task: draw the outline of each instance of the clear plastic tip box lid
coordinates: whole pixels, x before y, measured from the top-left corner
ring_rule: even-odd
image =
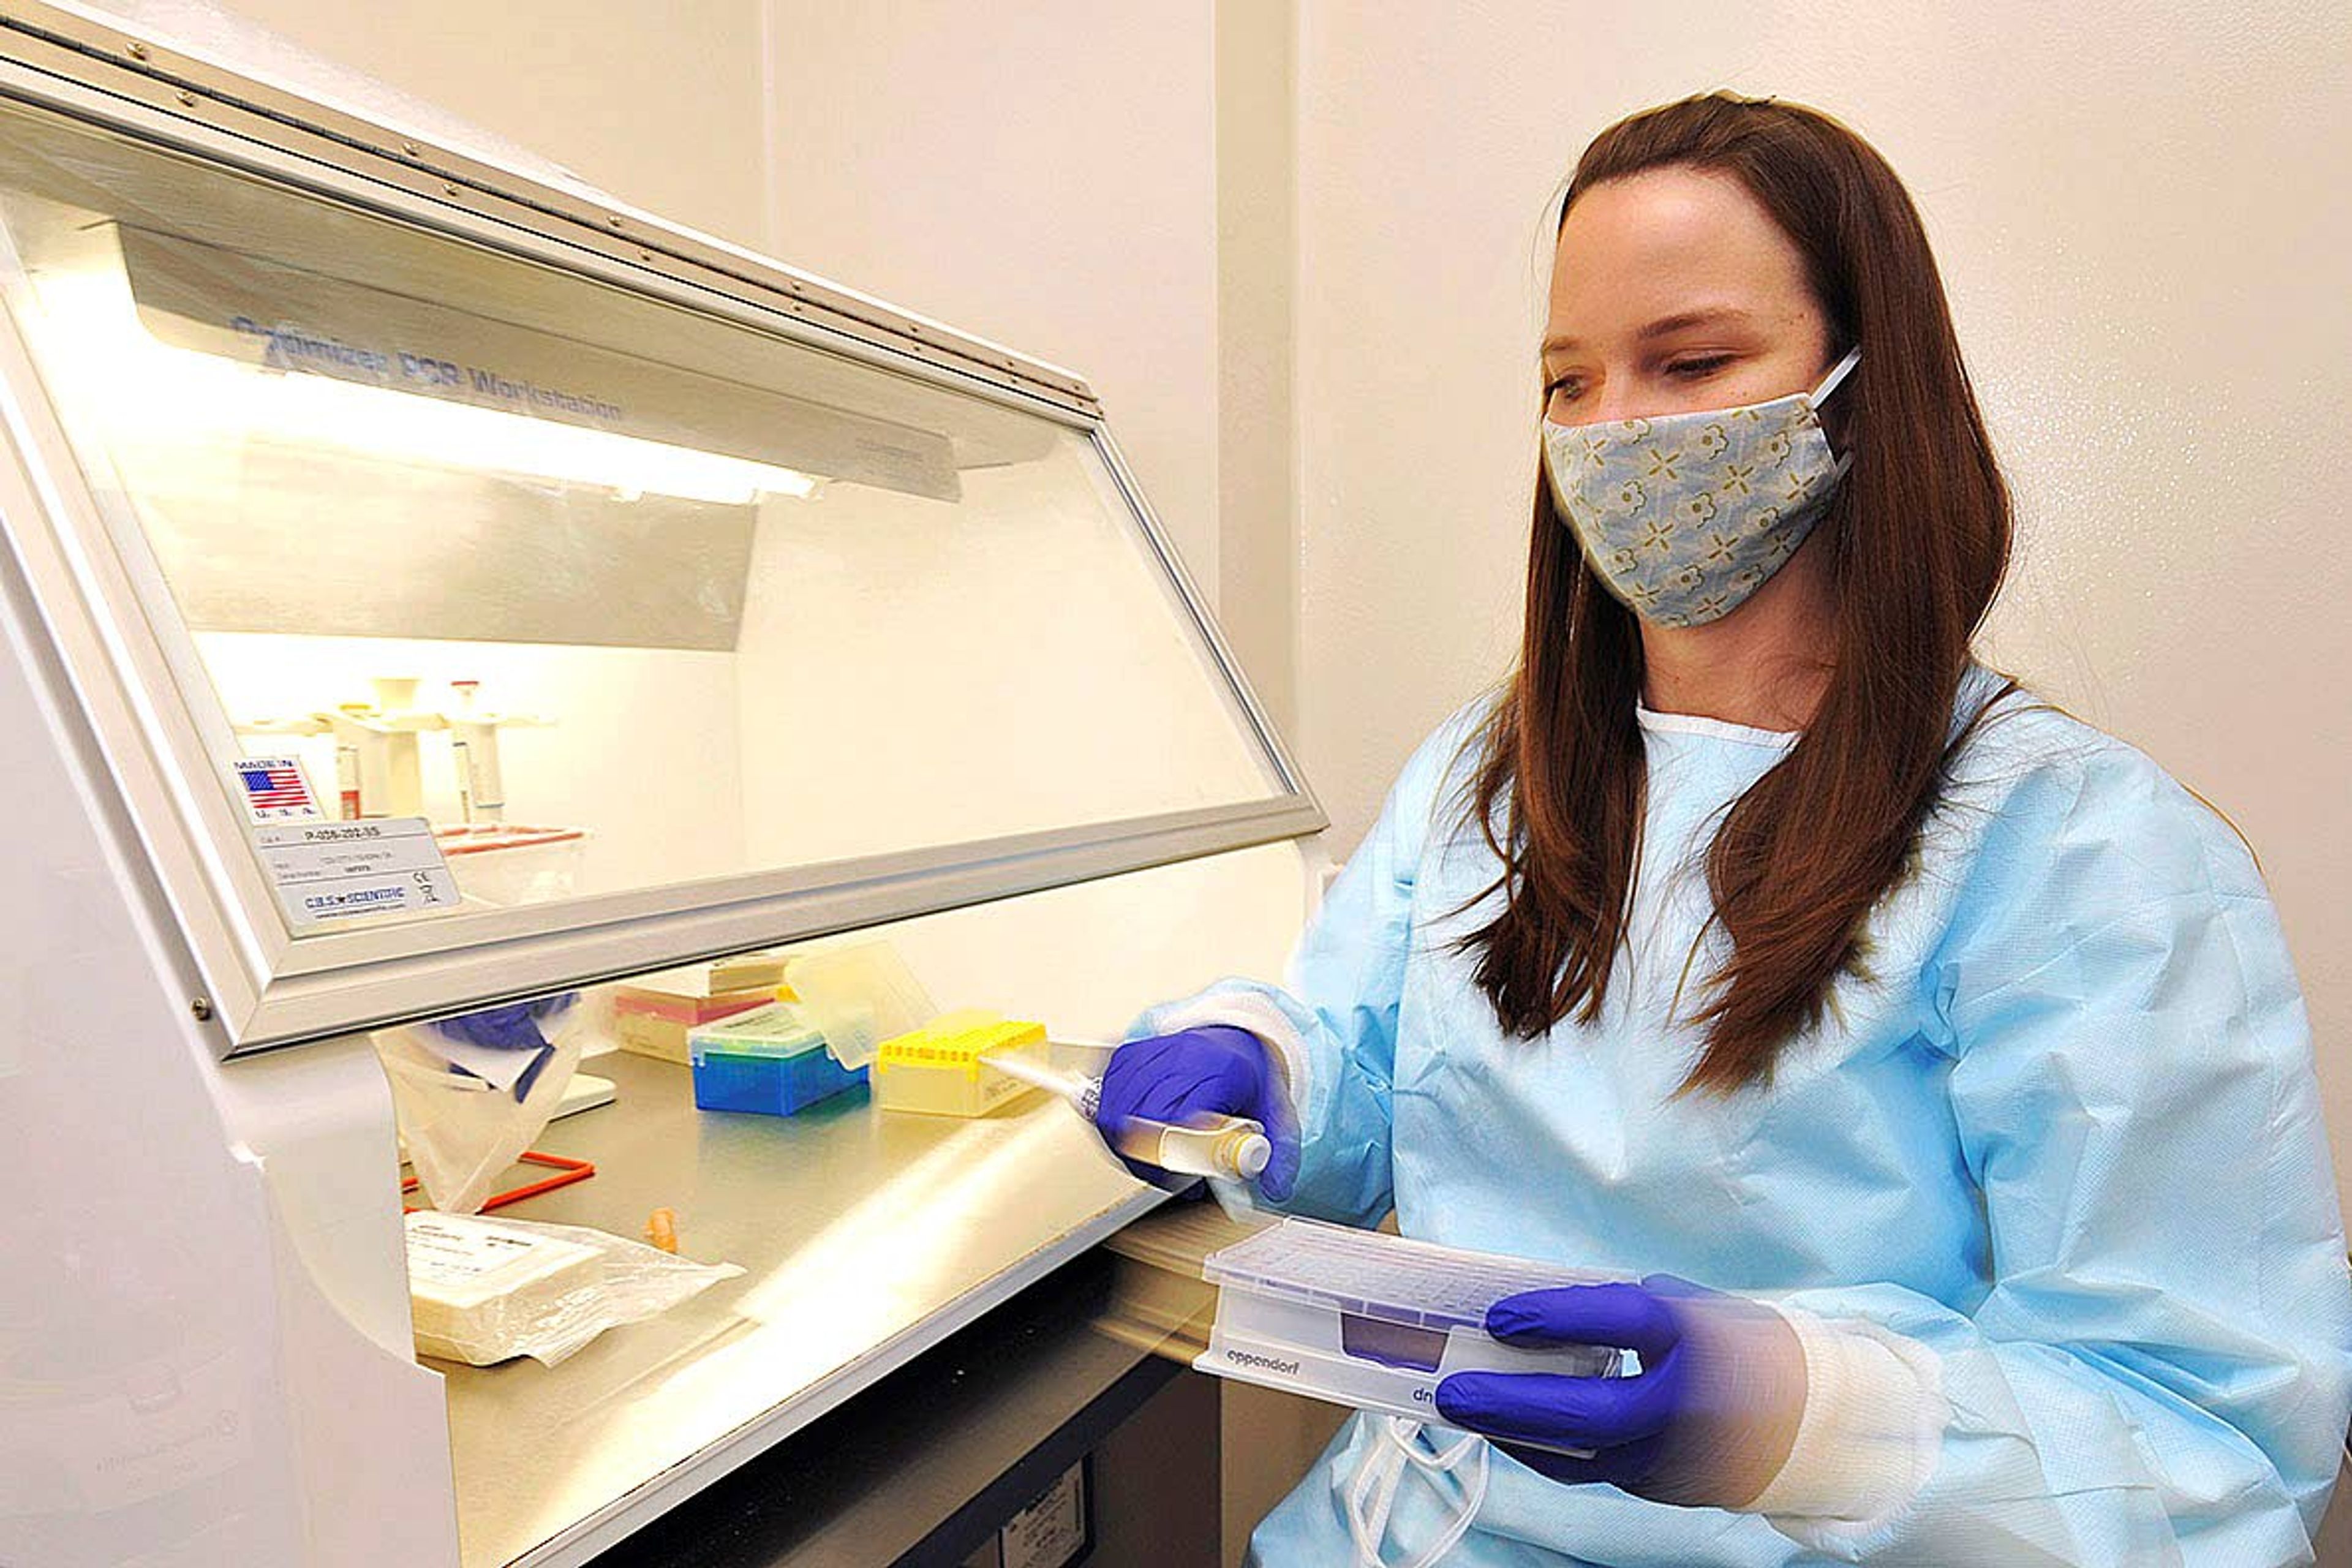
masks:
[[[1447,1374],[1472,1370],[1612,1377],[1623,1372],[1622,1352],[1609,1347],[1517,1348],[1494,1339],[1484,1329],[1486,1310],[1496,1301],[1528,1290],[1603,1282],[1620,1276],[1451,1247],[1307,1220],[1288,1219],[1207,1258],[1203,1276],[1219,1289],[1217,1317],[1208,1348],[1194,1363],[1200,1370],[1345,1405],[1424,1419],[1434,1416],[1434,1385]]]

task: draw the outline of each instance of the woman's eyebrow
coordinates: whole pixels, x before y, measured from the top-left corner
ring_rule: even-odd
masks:
[[[1713,305],[1678,312],[1654,321],[1639,329],[1636,337],[1644,342],[1656,340],[1696,327],[1717,326],[1746,326],[1753,321],[1750,311],[1730,305]],[[1539,352],[1546,356],[1581,347],[1580,340],[1566,333],[1546,338]]]
[[[1679,312],[1653,321],[1642,328],[1637,335],[1645,342],[1659,339],[1695,327],[1707,326],[1745,325],[1751,320],[1749,312],[1734,306],[1717,305]]]

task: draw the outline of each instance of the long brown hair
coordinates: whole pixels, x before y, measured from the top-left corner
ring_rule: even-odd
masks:
[[[1901,876],[1951,763],[1955,704],[1974,635],[2007,569],[2011,506],[1960,355],[1942,285],[1916,211],[1891,167],[1851,130],[1809,108],[1716,93],[1651,109],[1602,132],[1580,159],[1559,212],[1598,183],[1677,165],[1737,176],[1797,247],[1832,336],[1832,353],[1859,343],[1862,362],[1840,390],[1842,439],[1854,461],[1808,547],[1824,552],[1834,607],[1828,686],[1801,738],[1727,814],[1706,858],[1711,892],[1732,950],[1695,1015],[1706,1046],[1685,1087],[1726,1091],[1769,1076],[1781,1046],[1818,1019],[1840,972],[1861,966],[1860,932],[1867,913]],[[1501,861],[1501,911],[1462,942],[1476,957],[1475,979],[1508,1033],[1531,1038],[1567,1018],[1596,1019],[1625,929],[1640,853],[1646,764],[1634,710],[1643,673],[1638,624],[1591,570],[1538,471],[1535,493],[1520,662],[1480,738],[1480,762],[1465,804]]]

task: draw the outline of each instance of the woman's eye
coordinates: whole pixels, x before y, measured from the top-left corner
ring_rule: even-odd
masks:
[[[1581,381],[1576,378],[1570,377],[1552,382],[1546,389],[1547,402],[1556,405],[1572,402],[1582,394],[1583,386]]]
[[[1670,363],[1666,368],[1666,374],[1680,379],[1696,379],[1717,372],[1729,363],[1733,356],[1727,354],[1716,354],[1679,359]]]

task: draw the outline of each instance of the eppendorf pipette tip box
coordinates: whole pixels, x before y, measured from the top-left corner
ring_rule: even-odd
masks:
[[[1586,1376],[1622,1375],[1624,1355],[1615,1348],[1575,1345],[1533,1349],[1507,1345],[1485,1332],[1486,1311],[1495,1302],[1521,1291],[1606,1281],[1614,1276],[1292,1218],[1222,1249],[1204,1260],[1204,1277],[1219,1289],[1216,1321],[1208,1346],[1193,1363],[1199,1370],[1350,1406],[1428,1420],[1435,1415],[1434,1389],[1442,1378],[1460,1371],[1532,1372]]]

